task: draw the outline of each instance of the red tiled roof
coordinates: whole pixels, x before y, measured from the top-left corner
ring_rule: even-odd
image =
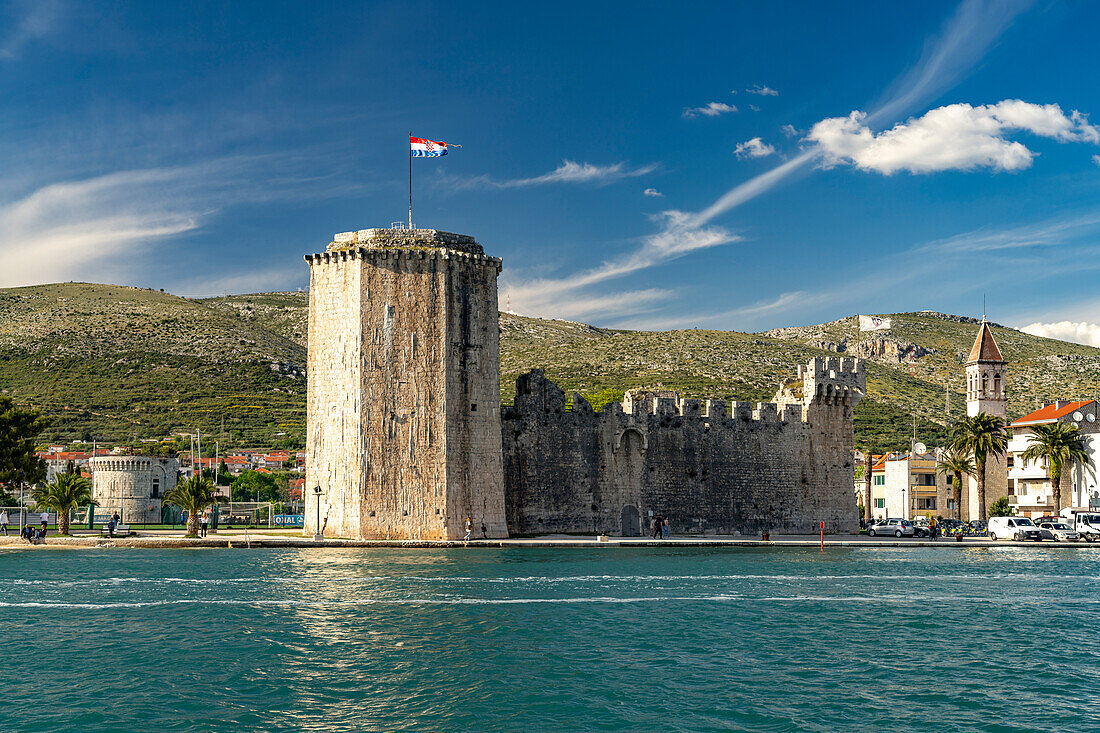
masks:
[[[968,358],[968,363],[981,361],[992,362],[1004,362],[1003,358],[994,338],[991,330],[987,323],[983,321]]]
[[[1070,402],[1060,407],[1053,403],[1020,418],[1012,423],[1013,426],[1020,426],[1032,424],[1040,424],[1053,422],[1073,412],[1092,404],[1092,400]]]

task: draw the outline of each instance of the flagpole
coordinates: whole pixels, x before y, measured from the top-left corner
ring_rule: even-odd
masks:
[[[409,215],[408,224],[410,231],[413,227],[412,212],[412,163],[411,144],[408,150],[409,164],[409,175],[408,179],[409,183]],[[410,130],[409,136],[411,141],[412,134]]]

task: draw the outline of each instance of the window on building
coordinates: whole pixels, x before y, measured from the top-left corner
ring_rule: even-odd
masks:
[[[885,508],[885,498],[874,498],[874,504],[875,508]]]
[[[153,479],[152,484],[152,490],[151,494],[152,498],[159,498],[160,483],[158,479]]]
[[[873,476],[873,484],[880,486],[885,485],[885,475],[879,475],[877,476]]]
[[[1009,469],[1014,467],[1014,454],[1009,453],[1007,454],[1006,465]]]
[[[1007,493],[1013,496],[1015,487],[1014,484],[1015,483],[1013,479],[1008,479],[1007,486]]]

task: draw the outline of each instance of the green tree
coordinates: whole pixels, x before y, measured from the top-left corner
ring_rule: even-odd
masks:
[[[211,479],[200,476],[193,476],[175,487],[164,496],[163,501],[174,505],[188,512],[187,536],[193,537],[198,535],[200,518],[201,513],[216,503],[216,497]]]
[[[275,477],[270,474],[251,470],[243,472],[231,482],[230,489],[233,501],[270,502],[280,501],[280,495]]]
[[[953,427],[951,435],[951,447],[973,457],[977,487],[977,496],[979,519],[983,521],[987,519],[985,502],[986,486],[986,466],[989,456],[1003,456],[1006,452],[1008,440],[1004,418],[980,411],[975,415],[960,418]]]
[[[972,476],[976,474],[976,468],[967,452],[961,451],[954,447],[950,447],[938,458],[936,468],[938,473],[951,476],[952,485],[955,504],[955,519],[961,519],[963,476]]]
[[[1058,514],[1062,510],[1060,481],[1063,473],[1075,463],[1087,464],[1089,460],[1084,437],[1079,434],[1077,426],[1057,422],[1052,424],[1034,426],[1029,437],[1029,447],[1019,456],[1026,461],[1045,461],[1049,468],[1054,504],[1054,513]]]
[[[990,506],[989,513],[991,517],[1012,516],[1015,510],[1010,504],[1007,496],[1003,496],[994,501]]]
[[[92,504],[91,487],[89,480],[74,472],[65,472],[58,475],[53,483],[37,486],[32,493],[32,497],[38,506],[54,510],[57,514],[57,524],[59,535],[69,535],[69,513],[75,508]]]
[[[232,483],[233,478],[226,463],[223,458],[220,462],[218,469],[218,484],[224,486],[228,486]]]
[[[49,422],[36,411],[22,408],[16,405],[10,397],[0,394],[0,484],[11,486],[27,483],[37,483],[45,479],[46,473],[46,463],[36,455],[35,448],[36,439],[48,426]]]
[[[863,450],[864,455],[863,476],[864,487],[863,492],[863,519],[869,526],[872,516],[872,484],[874,457],[873,449],[868,447]]]

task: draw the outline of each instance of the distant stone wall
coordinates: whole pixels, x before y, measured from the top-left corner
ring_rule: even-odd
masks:
[[[859,525],[853,492],[853,410],[864,390],[863,364],[853,359],[818,359],[800,368],[799,380],[782,388],[775,403],[734,402],[730,410],[722,401],[658,397],[632,400],[629,412],[614,402],[598,414],[577,394],[569,411],[564,393],[538,369],[518,378],[516,402],[501,415],[507,522],[512,533],[593,532],[628,535],[649,531],[649,513],[667,516],[675,532],[756,534],[762,531],[801,533],[817,532],[818,521],[825,521],[829,532],[854,532]]]

